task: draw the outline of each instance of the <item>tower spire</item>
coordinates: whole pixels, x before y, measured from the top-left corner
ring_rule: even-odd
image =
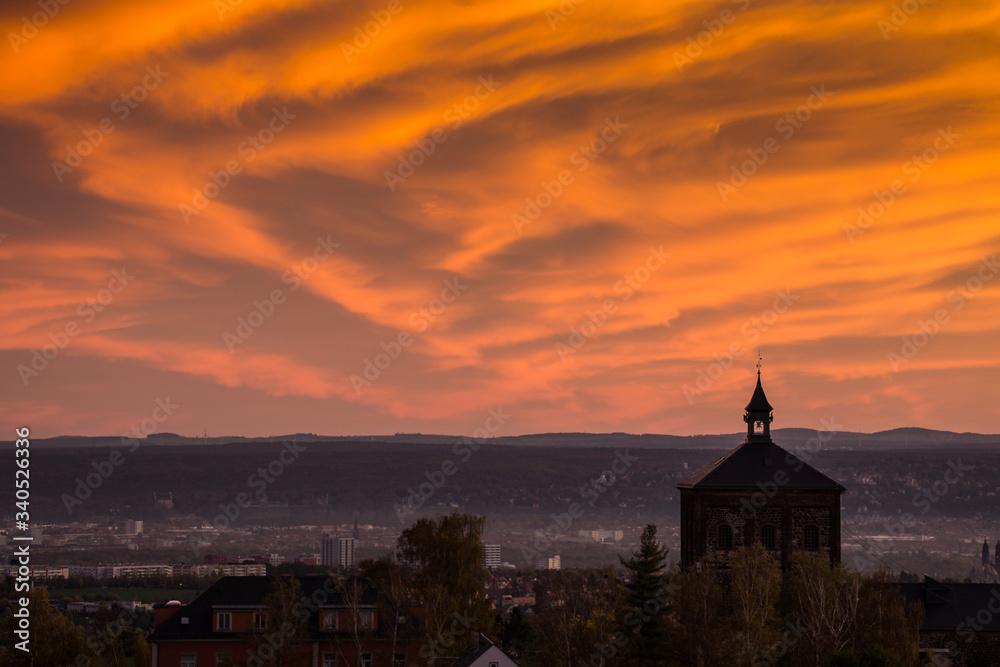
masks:
[[[757,374],[757,381],[755,389],[750,401],[745,408],[744,420],[748,425],[747,438],[749,442],[770,442],[770,424],[773,420],[773,409],[767,399],[761,384],[761,371],[762,359],[758,351]]]

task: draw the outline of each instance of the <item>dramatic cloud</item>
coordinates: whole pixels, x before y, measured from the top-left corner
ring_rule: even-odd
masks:
[[[908,426],[998,432],[1000,189],[1000,9],[992,2],[651,2],[535,2],[183,0],[6,3],[0,11],[5,46],[0,50],[0,210],[2,413],[9,429],[27,423],[37,435],[118,433],[138,422],[165,396],[181,406],[161,428],[189,434],[472,432],[495,405],[512,415],[504,434],[561,430],[694,433],[739,431],[759,347],[778,426],[814,426],[830,415],[851,431]]]

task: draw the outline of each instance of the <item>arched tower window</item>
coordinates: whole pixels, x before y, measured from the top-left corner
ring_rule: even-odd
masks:
[[[727,524],[721,524],[718,529],[718,548],[722,550],[731,550],[733,546],[733,531],[731,526]]]
[[[806,525],[804,528],[803,545],[804,549],[815,550],[819,548],[819,528],[815,525]]]
[[[761,531],[761,543],[765,549],[772,550],[776,548],[776,537],[777,531],[774,525],[767,524],[762,526]]]

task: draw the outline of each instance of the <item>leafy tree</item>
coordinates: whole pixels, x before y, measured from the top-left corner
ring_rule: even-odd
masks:
[[[401,533],[397,543],[400,559],[414,566],[414,592],[417,599],[426,606],[428,642],[421,650],[422,656],[431,660],[437,657],[452,657],[473,641],[481,632],[491,639],[496,639],[498,618],[492,602],[485,594],[484,586],[488,578],[482,541],[484,517],[455,513],[434,519],[422,518]]]
[[[259,658],[261,664],[267,667],[299,667],[307,657],[307,647],[304,643],[307,637],[307,626],[308,612],[305,607],[301,586],[296,577],[271,577],[271,591],[263,600],[264,607],[257,612],[267,615],[267,630],[251,633],[250,640],[253,654]]]
[[[625,618],[625,624],[629,641],[627,651],[632,663],[637,665],[661,663],[665,658],[667,601],[667,577],[662,573],[669,549],[656,541],[656,525],[650,524],[645,527],[640,540],[639,548],[628,561],[619,555],[619,562],[629,571],[629,580],[625,585],[629,610]]]
[[[892,582],[890,574],[885,570],[881,570],[872,577],[862,579],[856,620],[857,624],[855,650],[873,659],[881,653],[902,667],[919,664],[919,630],[924,609],[916,603],[908,608],[905,599],[897,586]]]
[[[777,626],[779,619],[778,603],[780,594],[782,578],[780,566],[776,560],[771,558],[758,541],[749,546],[740,547],[731,558],[731,574],[730,597],[732,605],[736,655],[740,664],[751,665],[759,655],[779,637]]]
[[[799,650],[805,657],[807,664],[820,665],[823,660],[853,646],[855,636],[857,611],[862,578],[860,574],[849,572],[839,563],[832,566],[827,555],[817,554],[795,553],[791,557],[791,567],[785,578],[786,594],[790,602],[791,616],[801,624],[805,631]]]
[[[670,645],[675,658],[682,664],[697,667],[705,667],[727,664],[731,659],[733,639],[727,631],[731,622],[731,615],[725,601],[725,594],[716,570],[710,561],[704,560],[699,567],[688,568],[674,577],[675,584],[673,624],[670,631]]]
[[[392,635],[388,652],[394,655],[400,632],[404,629],[399,619],[406,617],[411,599],[409,591],[411,583],[411,572],[390,556],[377,559],[367,559],[357,564],[361,576],[370,581],[379,593],[378,603],[381,617],[388,620],[381,625]]]
[[[24,652],[15,649],[14,645],[19,640],[13,631],[16,627],[16,620],[11,613],[8,623],[7,637],[12,640],[4,660],[4,665],[66,665],[75,664],[79,655],[91,661],[96,657],[93,651],[88,645],[82,629],[77,626],[64,614],[52,609],[45,587],[39,587],[15,597],[25,596],[29,598],[30,628],[29,659]]]
[[[620,623],[625,604],[623,589],[611,567],[593,570],[546,571],[540,574],[535,590],[536,596],[535,613],[531,618],[532,636],[539,664],[572,667],[579,665],[602,664],[606,665],[623,664],[621,658],[628,643]]]

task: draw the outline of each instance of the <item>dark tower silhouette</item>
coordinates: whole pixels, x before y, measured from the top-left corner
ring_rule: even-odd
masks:
[[[985,538],[982,549],[982,565],[990,565],[990,555],[988,543]]]
[[[995,558],[994,565],[1000,566],[1000,540],[998,540],[995,547]]]
[[[770,425],[773,420],[773,410],[764,393],[758,362],[757,383],[743,417],[747,425],[747,438],[743,444],[677,485],[681,498],[681,564],[687,567],[709,558],[720,567],[725,567],[737,548],[758,542],[787,570],[792,553],[801,551],[826,554],[834,564],[841,559],[841,496],[845,488],[771,440]]]
[[[748,442],[770,442],[770,424],[773,420],[773,409],[767,399],[761,384],[760,372],[760,362],[758,362],[757,379],[757,384],[751,399],[745,408],[744,420],[747,424],[748,432],[747,438]]]
[[[357,514],[355,514],[354,523],[353,533],[352,535],[355,540],[359,540],[359,532]]]

